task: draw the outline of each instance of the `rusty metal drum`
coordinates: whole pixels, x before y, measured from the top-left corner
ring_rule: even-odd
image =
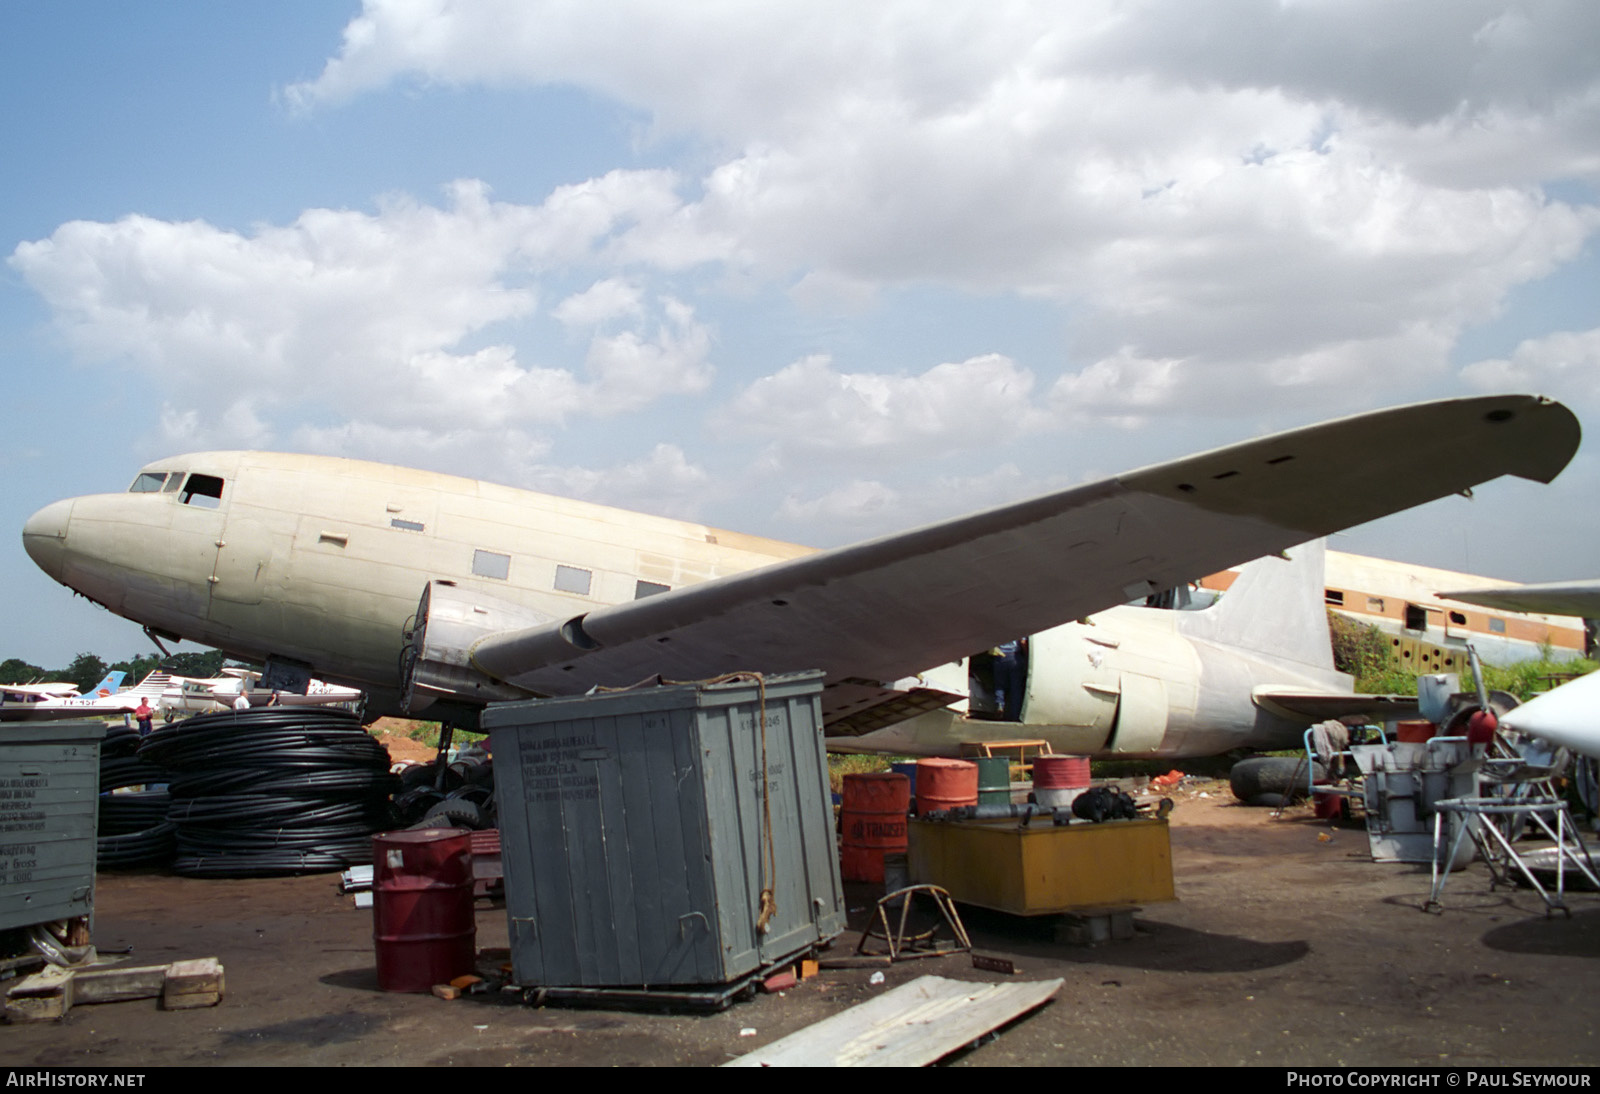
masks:
[[[1083,789],[1090,785],[1091,779],[1089,758],[1080,756],[1042,755],[1034,758],[1032,766],[1034,800],[1040,805],[1055,808],[1068,807]]]
[[[978,785],[978,767],[973,762],[951,759],[934,758],[921,760],[918,765],[917,788],[917,813],[921,815],[965,805],[977,805]]]
[[[475,944],[474,882],[469,831],[461,829],[441,828],[380,833],[374,836],[373,916],[378,979],[381,990],[399,992],[427,992],[435,985],[474,972]]]
[[[844,776],[841,811],[841,874],[845,881],[884,882],[885,854],[904,854],[907,848],[907,816],[910,800],[910,781],[903,773],[878,773],[850,774]]]

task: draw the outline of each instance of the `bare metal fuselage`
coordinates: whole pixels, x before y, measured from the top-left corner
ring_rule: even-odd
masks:
[[[353,460],[269,453],[216,452],[151,463],[141,474],[202,474],[222,481],[219,498],[169,491],[92,495],[52,504],[33,516],[23,534],[28,552],[49,575],[116,613],[161,633],[203,643],[248,660],[287,659],[315,667],[324,678],[394,695],[407,623],[427,582],[440,579],[522,605],[535,613],[559,618],[632,598],[643,589],[674,587],[808,553],[803,547],[451,476]]]

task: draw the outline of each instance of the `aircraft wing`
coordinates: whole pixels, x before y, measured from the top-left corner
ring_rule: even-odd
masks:
[[[58,698],[75,697],[79,695],[78,685],[70,682],[49,682],[37,684],[10,684],[0,685],[7,692],[23,695]]]
[[[822,668],[830,686],[853,680],[890,681],[1203,575],[1510,474],[1547,483],[1568,463],[1580,440],[1579,423],[1563,405],[1535,396],[1500,396],[1441,401],[1369,413],[1253,440],[987,511],[681,588],[560,621],[494,633],[471,646],[471,663],[488,675],[538,694],[576,694],[596,685],[625,685],[653,675],[689,681],[740,669],[773,672]]]
[[[1441,597],[1508,611],[1590,618],[1600,618],[1600,581],[1589,580],[1446,592],[1438,593]]]
[[[1532,698],[1501,716],[1500,725],[1532,734],[1587,756],[1600,758],[1600,679],[1600,673],[1592,673]]]

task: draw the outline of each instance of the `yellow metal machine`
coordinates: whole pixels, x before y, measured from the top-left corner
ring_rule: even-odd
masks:
[[[1073,913],[1090,915],[1135,905],[1175,900],[1168,822],[1162,817],[1055,826],[1047,814],[1027,826],[1015,819],[951,821],[911,820],[908,832],[908,867],[912,881],[940,885],[959,902],[1019,915]]]

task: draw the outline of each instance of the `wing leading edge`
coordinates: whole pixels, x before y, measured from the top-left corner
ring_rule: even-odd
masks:
[[[1600,619],[1600,580],[1587,580],[1444,592],[1436,594],[1442,597],[1507,611]]]
[[[848,678],[889,681],[1197,577],[1510,474],[1547,483],[1567,464],[1581,439],[1577,419],[1561,404],[1537,396],[1500,396],[1434,402],[1373,412],[1248,441],[1052,494],[593,611],[562,622],[503,632],[476,642],[471,662],[486,674],[539,694],[569,694],[655,675],[689,680],[742,669],[772,672],[821,668],[833,684]]]

